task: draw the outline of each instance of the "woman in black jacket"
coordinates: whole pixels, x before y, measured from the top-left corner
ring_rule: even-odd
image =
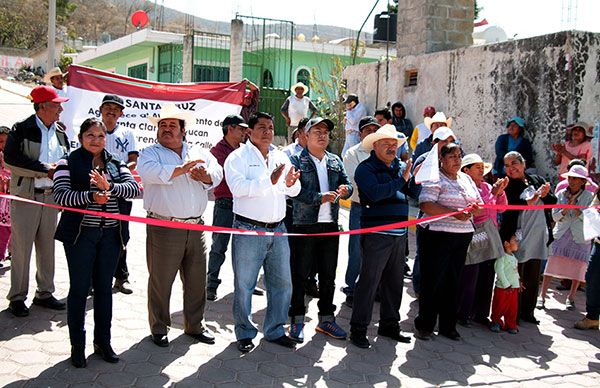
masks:
[[[125,245],[128,238],[125,228],[121,228],[121,222],[114,219],[73,212],[65,211],[62,215],[54,238],[63,242],[69,270],[70,286],[67,302],[68,325],[71,343],[71,363],[78,368],[86,366],[85,349],[85,330],[84,325],[86,301],[91,282],[94,289],[94,351],[107,362],[116,363],[119,359],[110,345],[110,331],[112,315],[112,281],[121,247]],[[59,161],[54,177],[54,197],[56,202],[63,206],[110,213],[120,213],[122,199],[137,197],[141,191],[126,165],[121,161],[117,160],[105,150],[106,128],[102,122],[93,118],[85,120],[81,126],[79,137],[81,147]]]
[[[548,252],[548,244],[551,238],[551,220],[550,211],[532,210],[508,210],[502,216],[501,230],[506,230],[510,234],[516,234],[519,240],[519,249],[514,253],[519,262],[518,266],[519,276],[524,288],[519,297],[519,304],[518,319],[538,325],[539,321],[534,317],[534,313],[539,287],[541,260],[546,259]],[[555,204],[557,199],[550,189],[550,185],[541,176],[525,173],[526,165],[524,157],[515,150],[504,155],[504,164],[509,181],[505,191],[509,205],[530,205]]]

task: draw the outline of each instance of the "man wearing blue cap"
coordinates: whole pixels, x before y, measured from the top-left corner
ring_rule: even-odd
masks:
[[[352,193],[352,187],[339,156],[326,151],[329,141],[329,135],[334,127],[333,122],[316,116],[308,122],[305,129],[308,138],[306,148],[298,154],[293,155],[290,159],[295,168],[300,172],[301,189],[299,194],[293,198],[293,223],[295,233],[309,234],[335,232],[339,230],[338,224],[339,198],[349,198]],[[303,342],[304,338],[303,328],[306,309],[304,298],[305,294],[305,282],[315,262],[319,279],[319,323],[315,330],[337,339],[346,339],[346,333],[335,321],[334,315],[336,307],[333,303],[339,240],[339,236],[320,236],[318,237],[304,237],[302,243],[296,245],[296,254],[291,257],[292,295],[289,312],[291,320],[290,338],[297,342]]]

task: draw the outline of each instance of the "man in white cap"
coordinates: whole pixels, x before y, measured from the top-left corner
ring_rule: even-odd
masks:
[[[352,343],[361,348],[369,348],[370,344],[366,335],[371,316],[376,293],[379,287],[381,299],[378,335],[400,342],[409,343],[411,338],[401,335],[399,324],[403,285],[407,228],[397,228],[363,235],[361,242],[362,252],[369,252],[369,259],[362,262],[359,278],[355,288],[352,315],[350,322],[351,330],[350,339]],[[407,141],[404,135],[398,133],[393,125],[387,124],[363,139],[362,144],[365,149],[372,150],[369,158],[360,163],[356,169],[354,179],[358,187],[362,209],[361,218],[361,228],[367,228],[390,224],[408,220],[409,208],[406,195],[412,162],[402,163],[397,156],[397,148]]]
[[[53,67],[44,77],[44,81],[47,85],[49,83],[55,90],[60,97],[67,97],[67,87],[65,83],[64,77],[66,73],[64,75],[59,67]]]
[[[192,115],[178,109],[175,105],[169,104],[161,109],[159,117],[148,118],[157,128],[157,143],[142,150],[139,160],[138,168],[144,187],[144,206],[150,218],[193,224],[203,224],[202,214],[206,208],[208,200],[207,192],[220,183],[223,177],[223,170],[213,155],[201,148],[190,149],[185,141],[186,123],[193,123],[195,119]],[[157,346],[168,347],[167,331],[171,323],[169,307],[172,285],[179,271],[183,285],[183,306],[184,332],[198,341],[209,344],[214,344],[214,337],[202,324],[206,299],[206,248],[203,232],[183,229],[168,228],[148,225],[146,247],[149,276],[148,285],[148,304],[151,339]]]
[[[285,101],[280,110],[282,115],[284,118],[288,127],[288,134],[287,139],[288,143],[292,143],[292,133],[298,126],[299,121],[303,118],[308,117],[309,119],[315,116],[317,112],[317,109],[311,100],[306,94],[308,91],[308,87],[301,82],[298,82],[291,87],[291,91],[295,94],[289,96]]]
[[[103,122],[107,128],[107,132],[105,149],[113,155],[125,163],[130,170],[134,170],[137,164],[139,153],[137,149],[135,137],[131,129],[119,125],[118,121],[123,115],[123,111],[125,107],[123,99],[116,95],[109,94],[104,96],[99,109]],[[115,277],[114,289],[124,294],[131,294],[132,290],[127,286],[129,274],[127,264],[127,248],[124,246],[120,253],[119,259],[114,277]],[[131,215],[132,205],[132,200],[121,201],[123,208],[120,213],[127,215]],[[126,231],[126,235],[129,235],[129,225],[127,221],[121,221],[121,228]],[[127,244],[126,240],[123,244]]]
[[[10,191],[12,195],[49,204],[55,204],[52,191],[53,184],[52,180],[57,163],[69,150],[69,142],[64,129],[58,122],[62,108],[61,104],[69,99],[58,96],[54,88],[47,86],[39,86],[30,91],[35,113],[23,121],[16,123],[8,136],[4,152],[5,163],[11,171]],[[29,272],[32,248],[35,242],[37,270],[36,274],[37,288],[33,304],[57,310],[64,310],[67,305],[54,297],[55,244],[54,240],[58,211],[54,209],[17,201],[11,201],[12,242],[11,287],[7,297],[10,301],[9,309],[17,318],[29,315],[29,310],[25,304],[29,285]]]
[[[447,118],[443,112],[437,112],[431,117],[425,117],[424,122],[425,126],[432,132],[428,137],[421,141],[417,143],[417,144],[412,155],[413,164],[415,167],[417,158],[423,154],[431,150],[433,146],[433,137],[437,129],[441,127],[446,127],[451,128],[452,124],[452,118]]]

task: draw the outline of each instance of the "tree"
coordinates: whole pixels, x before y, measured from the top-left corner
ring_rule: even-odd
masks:
[[[345,139],[344,119],[345,115],[344,97],[347,92],[346,84],[343,75],[344,64],[340,58],[336,56],[331,56],[332,67],[329,74],[324,74],[315,68],[311,69],[310,84],[314,95],[320,95],[313,101],[318,111],[318,115],[332,120],[334,124],[334,129],[331,136],[331,147],[332,151],[339,154],[342,150]]]
[[[478,19],[479,14],[483,9],[483,7],[478,6],[477,0],[474,0],[474,20]]]
[[[58,65],[63,73],[67,71],[68,71],[68,67],[72,64],[73,60],[74,59],[70,56],[64,55],[70,53],[75,53],[77,52],[75,48],[71,47],[72,46],[65,45],[61,54]]]

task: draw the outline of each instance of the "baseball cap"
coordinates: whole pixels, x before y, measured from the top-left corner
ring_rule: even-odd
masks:
[[[374,117],[370,116],[364,116],[359,122],[359,131],[362,130],[363,127],[370,125],[376,125],[378,128],[381,127],[381,126]]]
[[[112,103],[118,105],[123,109],[125,108],[123,99],[122,98],[118,96],[113,94],[108,94],[110,95],[105,95],[102,101],[101,106],[105,104],[106,103]]]
[[[439,127],[435,132],[433,136],[433,140],[438,140],[442,141],[447,139],[450,137],[456,138],[453,131],[449,128],[444,126],[443,127]]]
[[[344,104],[349,104],[347,103],[353,102],[358,103],[359,101],[359,99],[357,95],[355,94],[348,94],[345,100],[344,99]]]
[[[238,125],[242,127],[248,128],[248,126],[242,116],[238,115],[232,115],[234,114],[230,115],[229,115],[223,120],[222,125],[224,127],[232,125]]]
[[[55,89],[50,86],[42,85],[36,87],[32,89],[30,95],[32,102],[37,104],[47,102],[51,102],[60,103],[68,101],[70,99],[62,97],[59,97]]]
[[[326,124],[329,131],[331,131],[334,129],[334,125],[332,121],[331,120],[319,117],[315,117],[311,119],[310,119],[304,128],[305,132],[309,131],[311,127],[315,126],[321,123],[325,123]]]

